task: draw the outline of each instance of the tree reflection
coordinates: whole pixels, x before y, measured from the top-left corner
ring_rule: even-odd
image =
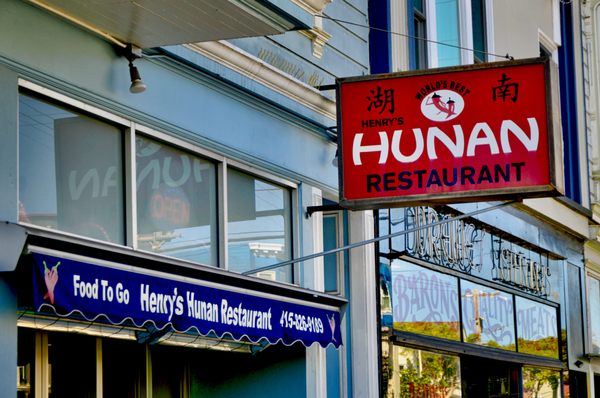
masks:
[[[560,373],[556,371],[545,369],[529,367],[524,367],[522,372],[523,374],[523,388],[524,398],[535,398],[550,397],[554,398],[558,397],[558,388],[560,384]]]

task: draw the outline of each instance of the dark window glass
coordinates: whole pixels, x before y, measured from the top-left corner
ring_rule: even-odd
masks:
[[[124,244],[124,198],[122,133],[120,129],[112,125],[30,96],[21,95],[19,105],[19,221],[114,243]]]
[[[415,41],[414,45],[415,53],[415,63],[416,69],[425,69],[428,67],[427,62],[427,40],[426,19],[424,11],[421,5],[420,9],[415,8],[413,21]]]
[[[510,350],[515,350],[515,338],[514,311],[512,295],[484,286],[462,280],[461,285],[461,292],[463,323],[463,338],[465,342]]]
[[[129,341],[124,341],[116,339],[103,339],[102,343],[103,387],[104,397],[115,397],[140,398],[146,396],[146,384],[145,380],[146,368],[146,348],[144,345]]]
[[[190,351],[175,347],[163,346],[151,346],[152,370],[152,398],[178,398],[187,396],[186,392],[189,392],[189,379],[186,375],[187,371],[187,355]]]
[[[558,358],[557,310],[553,307],[517,296],[516,298],[518,351],[522,353],[530,354],[554,358]]]
[[[587,350],[584,344],[584,333],[582,289],[583,290],[581,279],[581,268],[568,262],[567,263],[567,303],[568,309],[567,313],[569,329],[569,338],[571,343],[569,347],[574,353],[587,351]]]
[[[340,253],[335,253],[324,256],[324,268],[325,290],[326,292],[335,293],[340,291],[338,284],[339,282],[339,267]],[[323,214],[323,250],[326,251],[334,249],[339,246],[338,238],[339,234],[338,228],[339,218],[339,214]]]
[[[18,346],[17,369],[17,398],[26,398],[33,397],[36,389],[35,382],[35,373],[36,365],[35,361],[36,341],[36,330],[27,328],[18,328]]]
[[[49,374],[50,378],[49,385],[49,398],[71,397],[75,396],[83,398],[91,398],[96,397],[96,339],[92,337],[84,336],[71,333],[52,333],[48,335],[48,352]]]
[[[459,340],[458,282],[457,278],[430,270],[402,260],[394,260],[391,267],[392,287],[392,293],[391,297],[393,316],[393,329],[433,336],[453,340]]]
[[[474,53],[474,59],[476,63],[485,62],[486,60],[486,49],[487,51],[486,41],[485,6],[485,0],[471,0],[472,18],[473,43]]]
[[[138,248],[208,265],[217,265],[217,211],[216,166],[209,161],[140,136],[136,140],[137,194],[138,236],[137,236]]]

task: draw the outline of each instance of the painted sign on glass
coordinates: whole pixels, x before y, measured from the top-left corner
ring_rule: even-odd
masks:
[[[394,260],[391,267],[392,283],[392,299],[393,325],[395,329],[454,340],[460,340],[459,328],[458,285],[457,278],[429,270],[411,263],[400,260]]]

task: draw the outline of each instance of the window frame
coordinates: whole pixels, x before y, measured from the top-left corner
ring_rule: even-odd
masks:
[[[345,279],[344,266],[345,260],[344,251],[341,251],[331,255],[336,255],[336,277],[337,289],[334,291],[329,291],[325,290],[325,268],[324,271],[324,291],[328,294],[333,294],[345,297],[345,285],[344,283]],[[323,220],[327,217],[335,217],[336,233],[336,248],[341,247],[344,243],[344,216],[342,211],[327,211],[323,213]]]
[[[120,164],[122,173],[120,183],[123,184],[122,191],[123,219],[118,223],[122,226],[123,242],[117,243],[71,232],[67,230],[58,229],[20,220],[19,208],[16,209],[17,213],[15,218],[19,224],[28,226],[36,229],[71,237],[75,237],[116,247],[130,247],[128,220],[130,210],[127,206],[128,200],[127,160],[128,152],[127,146],[129,131],[127,120],[108,112],[40,86],[34,83],[18,79],[18,99],[24,96],[50,105],[112,127],[119,130],[119,136],[121,155]],[[20,151],[21,135],[20,126],[17,136],[17,151]],[[20,186],[17,186],[17,198],[19,204],[21,195]],[[17,170],[17,182],[21,175],[20,163]]]
[[[436,0],[423,0],[426,38],[434,41],[427,41],[425,45],[426,52],[425,57],[426,63],[425,68],[434,68],[439,67],[438,51],[437,36],[437,29]],[[471,0],[457,0],[458,14],[459,46],[473,50],[473,20]],[[393,31],[401,33],[404,29],[412,36],[418,34],[414,30],[415,11],[413,5],[413,1],[409,0],[405,5],[408,18],[403,18],[400,14],[404,8],[400,6],[393,6],[391,19]],[[484,26],[485,53],[493,53],[494,49],[492,0],[483,0],[484,9],[482,15]],[[404,51],[411,69],[415,69],[420,66],[414,58],[416,53],[417,39],[410,37],[406,51],[402,48],[393,48],[391,52]],[[460,65],[473,64],[475,60],[474,51],[459,49]],[[406,28],[400,27],[393,21],[403,21],[407,24]],[[401,2],[401,0],[394,0],[392,5]],[[393,59],[398,58],[394,53]]]
[[[300,183],[257,167],[249,162],[244,162],[204,148],[198,143],[138,122],[132,117],[125,117],[24,79],[18,78],[18,94],[29,92],[58,106],[66,107],[90,117],[116,125],[123,129],[123,150],[124,216],[124,244],[103,241],[88,237],[19,221],[19,223],[33,228],[50,232],[54,234],[79,238],[88,241],[99,242],[104,245],[129,248],[156,256],[190,263],[195,266],[204,266],[229,271],[227,251],[227,172],[229,167],[287,189],[290,196],[290,253],[291,259],[298,257],[299,243],[298,187]],[[217,199],[217,266],[183,260],[153,252],[140,251],[137,242],[137,217],[136,162],[135,147],[138,134],[161,142],[175,150],[180,150],[216,163]],[[296,267],[292,265],[292,283],[297,284]],[[18,209],[15,209],[16,218],[18,221]]]

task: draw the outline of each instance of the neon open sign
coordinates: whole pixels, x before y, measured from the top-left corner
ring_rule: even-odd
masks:
[[[554,139],[553,116],[556,112],[552,107],[551,84],[553,71],[547,59],[527,60],[377,76],[338,79],[338,128],[339,132],[341,203],[350,208],[365,208],[422,203],[446,203],[515,197],[555,196],[563,188],[560,168],[562,152],[560,139]]]

